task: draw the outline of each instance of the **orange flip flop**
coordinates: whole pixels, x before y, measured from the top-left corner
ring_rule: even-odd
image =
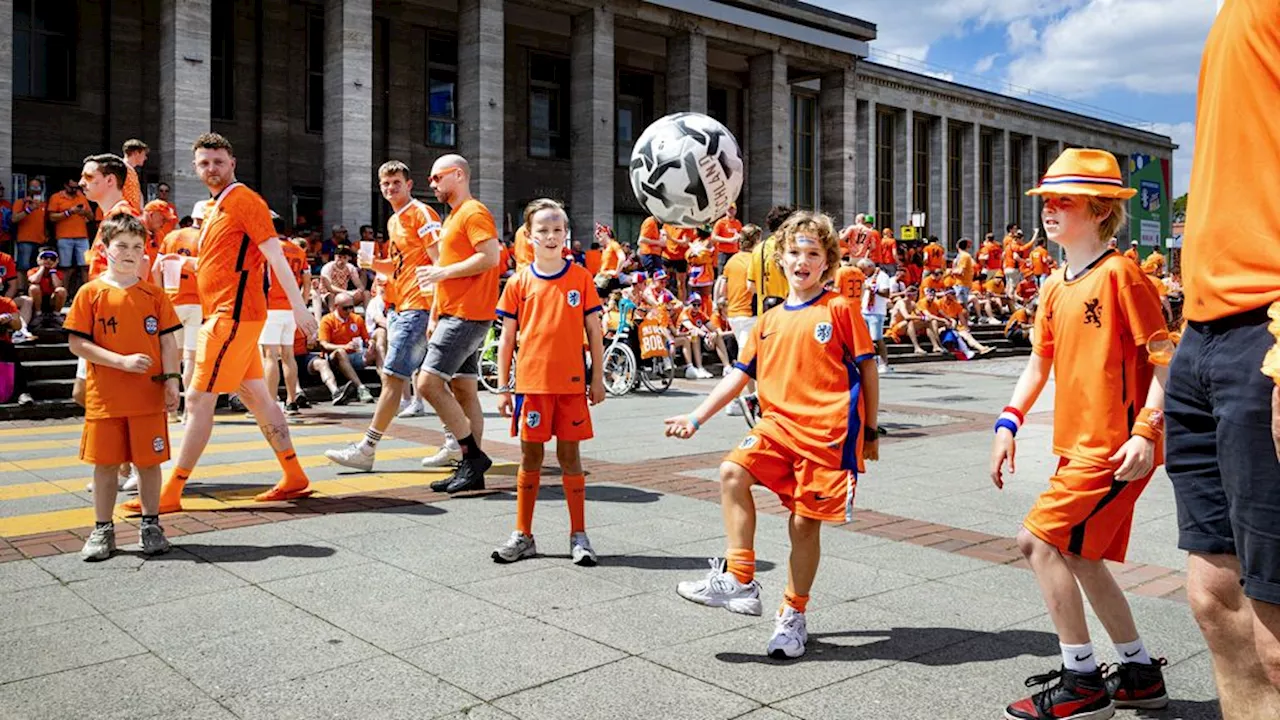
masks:
[[[119,508],[128,512],[136,514],[141,514],[142,510],[140,500],[134,499],[121,504]],[[165,504],[162,500],[158,514],[168,514],[184,511],[180,501],[175,504]]]
[[[286,501],[308,497],[314,492],[309,486],[295,489],[281,488],[277,486],[269,490],[255,496],[255,501],[260,502],[271,502]]]

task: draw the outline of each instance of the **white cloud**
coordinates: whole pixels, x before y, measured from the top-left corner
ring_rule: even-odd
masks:
[[[1170,195],[1174,198],[1188,192],[1195,142],[1195,127],[1193,122],[1188,121],[1176,123],[1155,122],[1137,125],[1142,129],[1170,137],[1179,147],[1174,151]]]
[[[973,67],[973,73],[984,74],[991,70],[995,61],[1002,55],[999,53],[994,53],[983,57],[976,62]]]
[[[1006,30],[1008,48],[1013,53],[1036,45],[1038,41],[1037,31],[1029,18],[1019,18],[1009,23]]]

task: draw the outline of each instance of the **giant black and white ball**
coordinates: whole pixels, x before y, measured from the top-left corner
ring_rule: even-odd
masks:
[[[743,163],[741,150],[736,140],[726,127],[711,117],[697,113],[686,112],[668,115],[655,121],[641,134],[632,151],[630,173],[632,187],[638,201],[644,209],[662,223],[685,227],[701,226],[714,222],[726,214],[729,205],[737,200],[743,181]]]

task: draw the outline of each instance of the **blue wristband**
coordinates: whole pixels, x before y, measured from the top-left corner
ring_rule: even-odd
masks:
[[[687,417],[694,427],[695,431],[700,430],[701,424],[693,414],[689,414]]]
[[[1001,418],[996,421],[993,431],[997,432],[1002,428],[1008,429],[1015,438],[1018,432],[1018,425],[1013,421],[1007,418]]]

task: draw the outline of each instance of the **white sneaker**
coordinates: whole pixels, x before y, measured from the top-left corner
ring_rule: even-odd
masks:
[[[138,488],[139,478],[139,472],[137,468],[133,466],[128,476],[120,481],[119,490],[125,492],[136,492]]]
[[[743,410],[741,404],[735,400],[729,404],[726,412],[728,416],[737,417],[743,416]]]
[[[723,607],[731,612],[757,616],[761,615],[760,586],[755,580],[748,584],[742,584],[727,569],[726,561],[718,558],[709,559],[711,569],[703,579],[678,583],[677,593],[687,600],[712,607]]]
[[[33,341],[37,338],[33,334],[29,332],[27,328],[24,327],[12,334],[12,342],[16,344],[24,343]]]
[[[691,364],[686,367],[684,375],[686,379],[700,379],[699,370]]]
[[[462,453],[460,446],[452,434],[446,433],[443,445],[434,455],[423,458],[421,465],[426,468],[439,468],[452,466],[461,461]]]
[[[571,534],[570,543],[570,554],[572,561],[575,565],[586,566],[595,566],[597,563],[597,557],[585,532],[581,532]]]
[[[353,443],[345,448],[337,450],[326,450],[324,454],[326,458],[335,463],[349,468],[366,471],[372,471],[376,453],[365,453],[358,445]]]
[[[721,377],[728,377],[734,368],[733,364],[723,365]]]
[[[699,379],[710,379],[715,376],[704,368],[698,368],[697,371]]]
[[[537,555],[536,544],[533,537],[514,530],[511,535],[505,543],[494,550],[491,554],[491,559],[498,563],[511,563]]]
[[[776,617],[774,633],[767,646],[767,654],[771,657],[777,659],[792,659],[800,657],[804,654],[807,640],[807,631],[805,614],[796,611],[789,606],[785,606]]]
[[[426,409],[424,403],[419,397],[415,396],[402,408],[397,417],[403,419],[421,416],[426,414]]]

